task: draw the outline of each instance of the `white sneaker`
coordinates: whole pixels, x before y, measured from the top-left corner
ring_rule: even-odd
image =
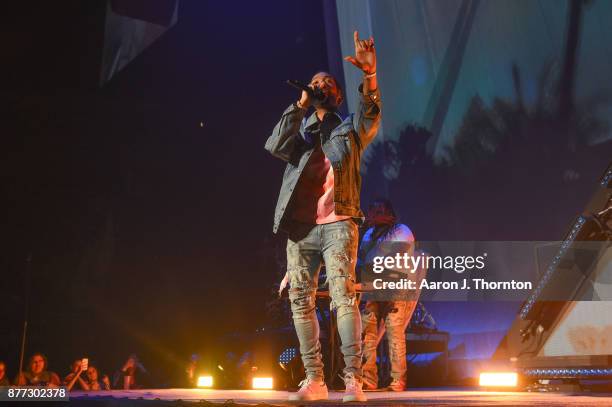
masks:
[[[292,393],[288,396],[290,401],[304,401],[321,400],[328,399],[328,390],[326,385],[323,380],[318,380],[310,378],[306,378],[300,382],[300,389],[296,393]]]
[[[352,374],[347,374],[344,379],[345,385],[345,394],[342,400],[344,402],[352,402],[356,401],[363,402],[368,401],[362,389],[362,382],[357,380]]]

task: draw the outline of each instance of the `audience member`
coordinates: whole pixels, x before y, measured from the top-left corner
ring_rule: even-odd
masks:
[[[99,375],[97,368],[94,366],[89,366],[86,375],[87,384],[86,390],[95,391],[106,390],[110,390],[110,381],[107,375],[103,375],[100,380]]]
[[[30,386],[53,387],[60,387],[60,377],[54,372],[47,370],[48,364],[46,356],[41,353],[35,353],[30,357],[28,371],[20,373],[15,381],[15,385],[20,386]]]
[[[6,365],[4,361],[0,361],[0,387],[3,387],[10,386],[10,383],[7,376],[6,371]]]
[[[68,391],[72,391],[74,389],[87,390],[87,384],[85,380],[81,376],[84,370],[84,366],[81,359],[76,359],[72,364],[70,374],[66,375],[63,381],[63,385],[67,387]],[[74,386],[77,384],[78,382],[78,386]]]
[[[196,377],[199,358],[199,354],[192,354],[189,362],[187,366],[186,371],[187,376],[186,381],[188,387],[193,387],[196,385],[197,381],[197,377]]]
[[[139,370],[144,373],[147,372],[143,365],[139,362],[138,358],[135,354],[131,354],[123,366],[120,371],[116,372],[113,382],[115,388],[121,387],[125,390],[136,388],[136,371]]]

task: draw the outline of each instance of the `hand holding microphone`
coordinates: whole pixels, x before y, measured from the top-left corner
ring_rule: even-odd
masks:
[[[321,101],[325,100],[325,95],[322,91],[317,88],[315,88],[311,85],[305,85],[300,82],[296,80],[287,80],[286,83],[295,88],[302,90],[302,94],[300,99],[297,103],[299,107],[306,109],[310,106],[313,100]]]

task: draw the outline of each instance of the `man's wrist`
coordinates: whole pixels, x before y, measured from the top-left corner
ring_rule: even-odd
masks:
[[[377,82],[376,71],[375,71],[370,74],[364,75],[363,79],[364,95],[367,94],[375,93],[378,87]]]
[[[370,73],[368,73],[364,71],[364,79],[369,79],[375,77],[377,73],[375,72],[377,71],[374,71]]]

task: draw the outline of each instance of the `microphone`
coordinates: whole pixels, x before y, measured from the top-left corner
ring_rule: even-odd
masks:
[[[311,97],[320,101],[324,101],[326,99],[326,95],[318,89],[315,88],[314,90],[306,85],[296,80],[287,80],[286,83],[294,88],[302,90],[308,93]]]

